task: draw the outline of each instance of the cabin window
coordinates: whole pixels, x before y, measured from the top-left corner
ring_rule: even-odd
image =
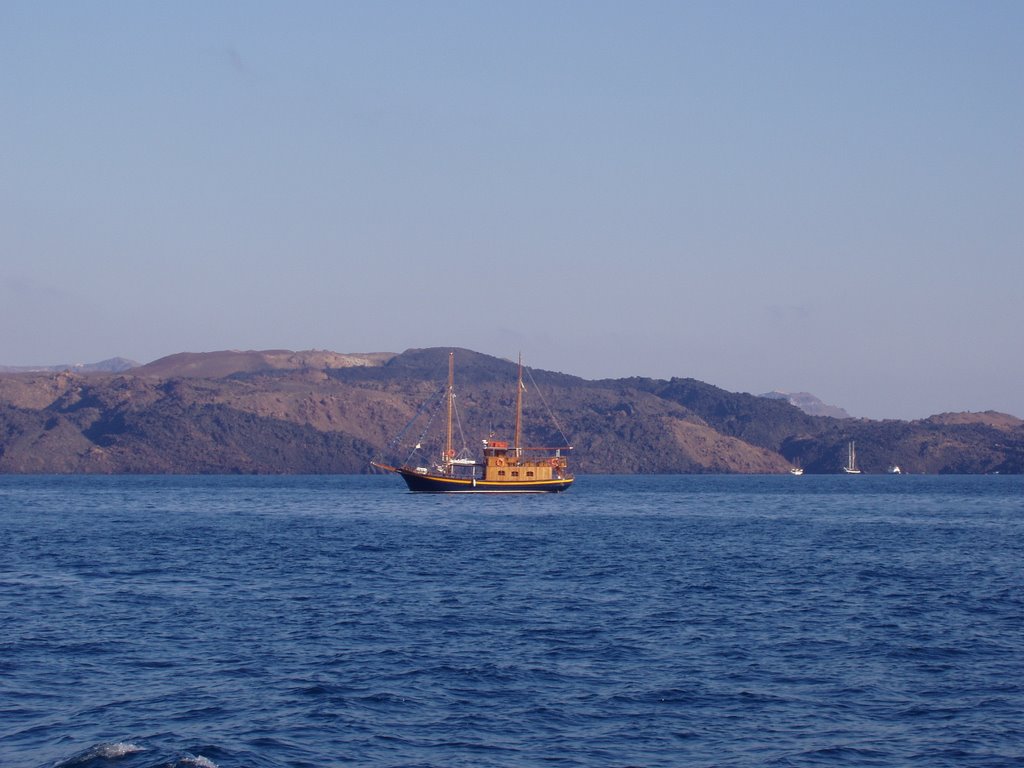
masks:
[[[506,474],[505,470],[499,470],[498,472],[498,476],[502,477]]]
[[[530,478],[534,477],[534,472],[532,471],[527,471],[526,475],[527,475],[528,478]]]
[[[513,471],[512,474],[513,477],[517,477],[519,476],[519,472],[517,471]]]

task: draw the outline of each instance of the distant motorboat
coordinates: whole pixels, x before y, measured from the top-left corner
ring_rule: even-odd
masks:
[[[893,464],[886,470],[890,474],[901,474],[902,472],[901,468],[897,465]]]
[[[843,471],[847,474],[860,474],[861,470],[856,467],[856,457],[855,442],[851,440],[848,445],[848,459],[847,464],[843,467]]]
[[[789,469],[789,473],[793,475],[800,476],[805,472],[802,468],[794,466]]]

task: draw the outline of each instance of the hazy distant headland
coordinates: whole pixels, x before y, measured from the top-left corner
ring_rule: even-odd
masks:
[[[123,372],[138,367],[140,363],[124,358],[116,357],[95,363],[81,363],[40,366],[0,366],[0,374],[9,373],[31,373],[72,371],[86,373],[103,372],[110,373]]]
[[[119,358],[97,364],[38,368],[0,368],[0,473],[362,473],[372,457],[380,455],[447,375],[447,347],[392,353],[345,354],[326,351],[233,351],[176,354],[141,366]],[[914,421],[856,419],[806,393],[755,395],[730,392],[697,380],[633,378],[591,381],[564,374],[534,370],[531,376],[555,420],[574,445],[573,466],[578,473],[782,473],[797,465],[810,474],[840,472],[850,440],[856,441],[859,467],[866,473],[883,473],[894,465],[910,473],[1021,473],[1024,469],[1024,420],[995,412],[942,414]],[[486,435],[511,433],[515,363],[467,350],[456,350],[461,428],[472,448]],[[530,440],[536,443],[561,443],[553,425],[538,411]],[[541,408],[530,387],[526,407]]]

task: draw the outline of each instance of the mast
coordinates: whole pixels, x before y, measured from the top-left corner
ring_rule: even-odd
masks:
[[[845,471],[850,474],[855,474],[860,472],[856,467],[856,457],[855,442],[851,440],[848,443],[848,458],[847,463],[844,467]]]
[[[523,390],[521,352],[518,363],[517,391],[515,421],[513,446],[517,457],[521,455],[521,428],[522,406],[522,396]]]
[[[453,455],[452,442],[452,434],[454,395],[454,352],[450,350],[449,361],[447,405],[447,421],[446,438],[444,458],[445,464],[450,468],[451,459]]]

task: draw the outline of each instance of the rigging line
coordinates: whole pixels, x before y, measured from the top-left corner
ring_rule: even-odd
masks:
[[[401,430],[387,445],[388,450],[396,450],[400,441],[417,420],[427,411],[430,404],[434,402],[443,390],[441,386],[431,397],[421,402],[416,412]]]
[[[546,401],[541,388],[537,385],[530,368],[526,366],[526,371],[531,383],[538,394],[550,417],[554,423],[556,428],[559,432],[567,447],[571,444],[553,411]]]
[[[446,391],[446,386],[439,389],[439,395],[435,404],[430,412],[429,417],[414,446],[409,453],[406,459],[407,464],[411,458],[419,449],[435,417],[440,410],[440,406],[443,404],[447,394]]]
[[[410,459],[420,450],[423,440],[433,421],[436,411],[432,413],[419,437],[406,458],[405,463],[409,463]]]
[[[457,395],[453,401],[453,410],[459,434],[462,444],[462,449],[460,455],[468,451],[468,447],[465,436],[458,406],[458,400]]]
[[[436,399],[443,390],[443,385],[430,397],[420,402],[416,412],[408,421],[398,433],[395,437],[391,439],[379,453],[377,457],[382,458],[386,455],[391,456],[397,455],[398,448],[400,443],[408,431],[427,410]]]

